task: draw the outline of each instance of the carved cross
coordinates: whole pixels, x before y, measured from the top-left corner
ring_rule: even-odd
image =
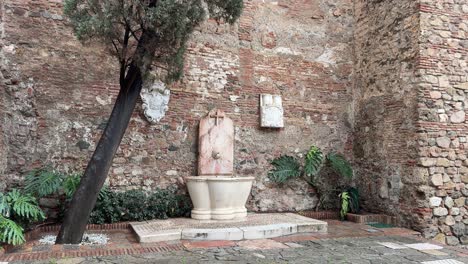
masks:
[[[214,115],[210,115],[210,118],[214,118],[216,119],[215,121],[215,125],[218,125],[218,122],[219,118],[223,118],[225,117],[223,112],[222,111],[218,109],[215,113]]]

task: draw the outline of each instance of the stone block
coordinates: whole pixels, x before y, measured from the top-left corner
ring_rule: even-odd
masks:
[[[450,146],[451,141],[450,138],[446,137],[440,137],[436,139],[436,142],[439,147],[444,148],[449,148]]]
[[[458,111],[454,113],[450,116],[450,121],[453,123],[463,123],[465,120],[465,113],[462,109],[462,111]]]
[[[465,204],[466,199],[465,197],[462,197],[455,199],[455,205],[458,207],[463,207]]]
[[[447,236],[446,239],[446,244],[452,246],[460,245],[459,244],[460,242],[458,238],[454,236]]]
[[[173,230],[168,230],[157,232],[150,232],[152,231],[146,232],[142,231],[138,232],[138,236],[137,236],[140,243],[151,243],[167,241],[176,240],[180,240],[181,238],[181,234],[182,230],[180,229],[175,229]]]
[[[466,234],[465,229],[465,224],[463,223],[457,223],[452,226],[452,231],[455,236],[460,237],[465,235]]]
[[[244,239],[260,239],[277,237],[287,235],[293,234],[297,232],[297,224],[276,224],[272,225],[258,226],[242,227],[239,228],[244,232]]]
[[[445,207],[450,208],[452,208],[454,204],[454,202],[452,198],[448,196],[448,197],[445,198],[444,203]]]
[[[182,230],[182,236],[181,234],[182,239],[201,240],[242,240],[244,237],[244,233],[241,229],[237,228],[228,228],[206,229],[197,229],[189,228]]]
[[[454,220],[453,216],[450,216],[450,215],[446,217],[445,220],[445,224],[449,226],[453,226],[455,223],[455,218]]]
[[[448,214],[448,210],[446,208],[440,207],[435,208],[433,210],[433,214],[436,216],[444,216]]]
[[[431,197],[429,200],[430,206],[433,207],[439,207],[442,201],[442,198],[438,197]]]
[[[431,176],[431,181],[434,186],[442,186],[443,184],[443,178],[442,174],[435,174]]]

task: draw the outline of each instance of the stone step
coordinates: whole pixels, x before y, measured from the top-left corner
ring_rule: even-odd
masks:
[[[162,220],[156,220],[141,222],[135,222],[130,224],[135,232],[140,243],[161,242],[166,241],[183,239],[192,240],[229,240],[260,239],[284,236],[298,233],[323,232],[327,232],[327,223],[325,222],[291,213],[263,214],[254,214],[250,213],[245,219],[239,220],[222,221],[206,220],[198,220],[187,218],[181,218]]]

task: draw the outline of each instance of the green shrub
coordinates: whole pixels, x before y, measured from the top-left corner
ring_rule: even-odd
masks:
[[[176,194],[175,190],[169,189],[170,190],[157,189],[147,194],[141,190],[131,190],[123,192],[107,191],[104,195],[100,195],[91,214],[89,222],[95,224],[112,223],[122,221],[142,221],[154,219],[166,219],[170,217],[186,217],[190,215],[191,205],[190,198],[184,195]]]
[[[147,197],[146,193],[141,190],[130,190],[125,192],[124,192],[119,195],[119,202],[120,202],[119,206],[121,211],[122,219],[124,221],[141,221],[146,220],[151,218],[148,215],[148,204]]]
[[[111,191],[107,189],[106,191],[100,193],[94,208],[90,215],[89,223],[97,224],[112,223],[121,221],[122,217],[119,206],[120,206],[119,194]]]

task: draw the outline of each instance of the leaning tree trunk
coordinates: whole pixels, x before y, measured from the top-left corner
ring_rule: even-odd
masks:
[[[75,193],[65,214],[64,220],[56,240],[56,244],[77,244],[81,242],[90,214],[96,202],[99,193],[106,179],[109,170],[112,164],[113,158],[120,144],[122,138],[128,125],[142,87],[142,76],[138,66],[132,64],[128,70],[124,81],[121,87],[113,109],[103,134],[100,139],[95,151],[87,167],[79,185]]]

